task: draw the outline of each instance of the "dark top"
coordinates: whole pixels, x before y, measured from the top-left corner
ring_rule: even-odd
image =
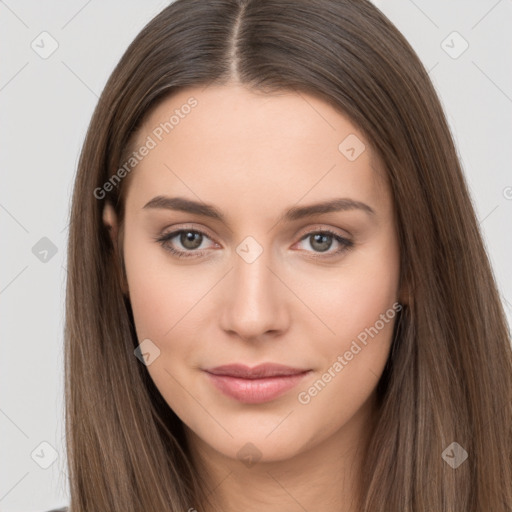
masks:
[[[47,511],[48,512],[68,512],[68,507],[62,507],[64,508],[54,509]]]

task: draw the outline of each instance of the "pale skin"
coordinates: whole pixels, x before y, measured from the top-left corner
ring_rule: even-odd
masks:
[[[154,129],[193,96],[199,102],[135,167],[126,198],[126,214],[121,248],[124,252],[128,293],[132,306],[139,343],[149,338],[161,353],[147,368],[160,393],[183,422],[194,459],[212,491],[211,498],[223,511],[356,511],[353,503],[360,486],[358,476],[371,422],[375,419],[375,389],[390,352],[394,320],[389,320],[367,344],[307,403],[301,403],[297,395],[309,389],[351,347],[351,343],[401,299],[399,284],[400,255],[391,194],[382,166],[364,136],[346,117],[318,98],[302,93],[257,94],[237,84],[186,89],[167,99],[150,113],[136,138],[141,146]],[[244,405],[212,386],[201,369],[228,363],[242,363],[252,367],[266,361],[313,370],[298,386],[268,403]],[[372,207],[374,215],[360,208],[324,213],[289,221],[278,221],[286,210],[339,198],[351,199]],[[143,208],[155,196],[181,197],[215,206],[226,217],[224,222],[201,215],[161,208]],[[154,238],[180,229],[205,233],[196,244],[183,245],[179,233],[165,243],[177,250],[201,255],[179,259]],[[340,142],[353,133],[367,148],[352,162],[339,149]],[[250,264],[237,253],[237,248],[250,235],[263,252]],[[314,235],[327,229],[353,242],[353,246],[336,254],[343,246],[333,237],[315,243]],[[107,203],[103,219],[116,240],[119,226],[114,210]],[[251,446],[256,463],[250,466],[236,454],[249,442]]]

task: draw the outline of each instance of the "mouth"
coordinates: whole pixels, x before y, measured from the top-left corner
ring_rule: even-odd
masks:
[[[236,364],[226,365],[204,370],[213,385],[224,394],[242,403],[255,404],[268,402],[282,395],[297,385],[312,370],[296,368],[272,363],[265,363],[252,368],[244,365]]]

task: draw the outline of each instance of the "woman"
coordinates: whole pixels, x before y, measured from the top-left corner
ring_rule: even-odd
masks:
[[[369,1],[315,0],[177,0],[155,17],[134,40],[109,79],[94,114],[81,155],[73,197],[69,246],[66,316],[66,420],[72,512],[95,510],[202,510],[475,511],[506,511],[512,508],[512,352],[505,316],[445,115],[426,72],[409,43]]]

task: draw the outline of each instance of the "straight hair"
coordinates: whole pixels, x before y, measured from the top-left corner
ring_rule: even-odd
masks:
[[[207,509],[212,491],[206,488],[193,464],[181,421],[161,396],[143,364],[133,355],[138,344],[130,302],[123,290],[124,262],[101,219],[106,201],[114,205],[122,226],[126,193],[132,174],[104,188],[124,163],[143,120],[167,97],[188,87],[237,82],[251,90],[267,93],[292,91],[314,95],[338,110],[359,128],[384,164],[392,193],[400,245],[400,285],[408,289],[408,298],[397,321],[389,357],[378,385],[379,413],[365,456],[359,510],[363,512],[510,512],[512,508],[512,353],[509,328],[457,153],[439,100],[425,68],[405,38],[377,7],[364,0],[175,0],[147,24],[130,45],[109,78],[93,114],[79,160],[70,215],[65,330],[65,405],[71,512],[112,510],[157,512]],[[455,441],[469,454],[456,470],[445,461]]]

